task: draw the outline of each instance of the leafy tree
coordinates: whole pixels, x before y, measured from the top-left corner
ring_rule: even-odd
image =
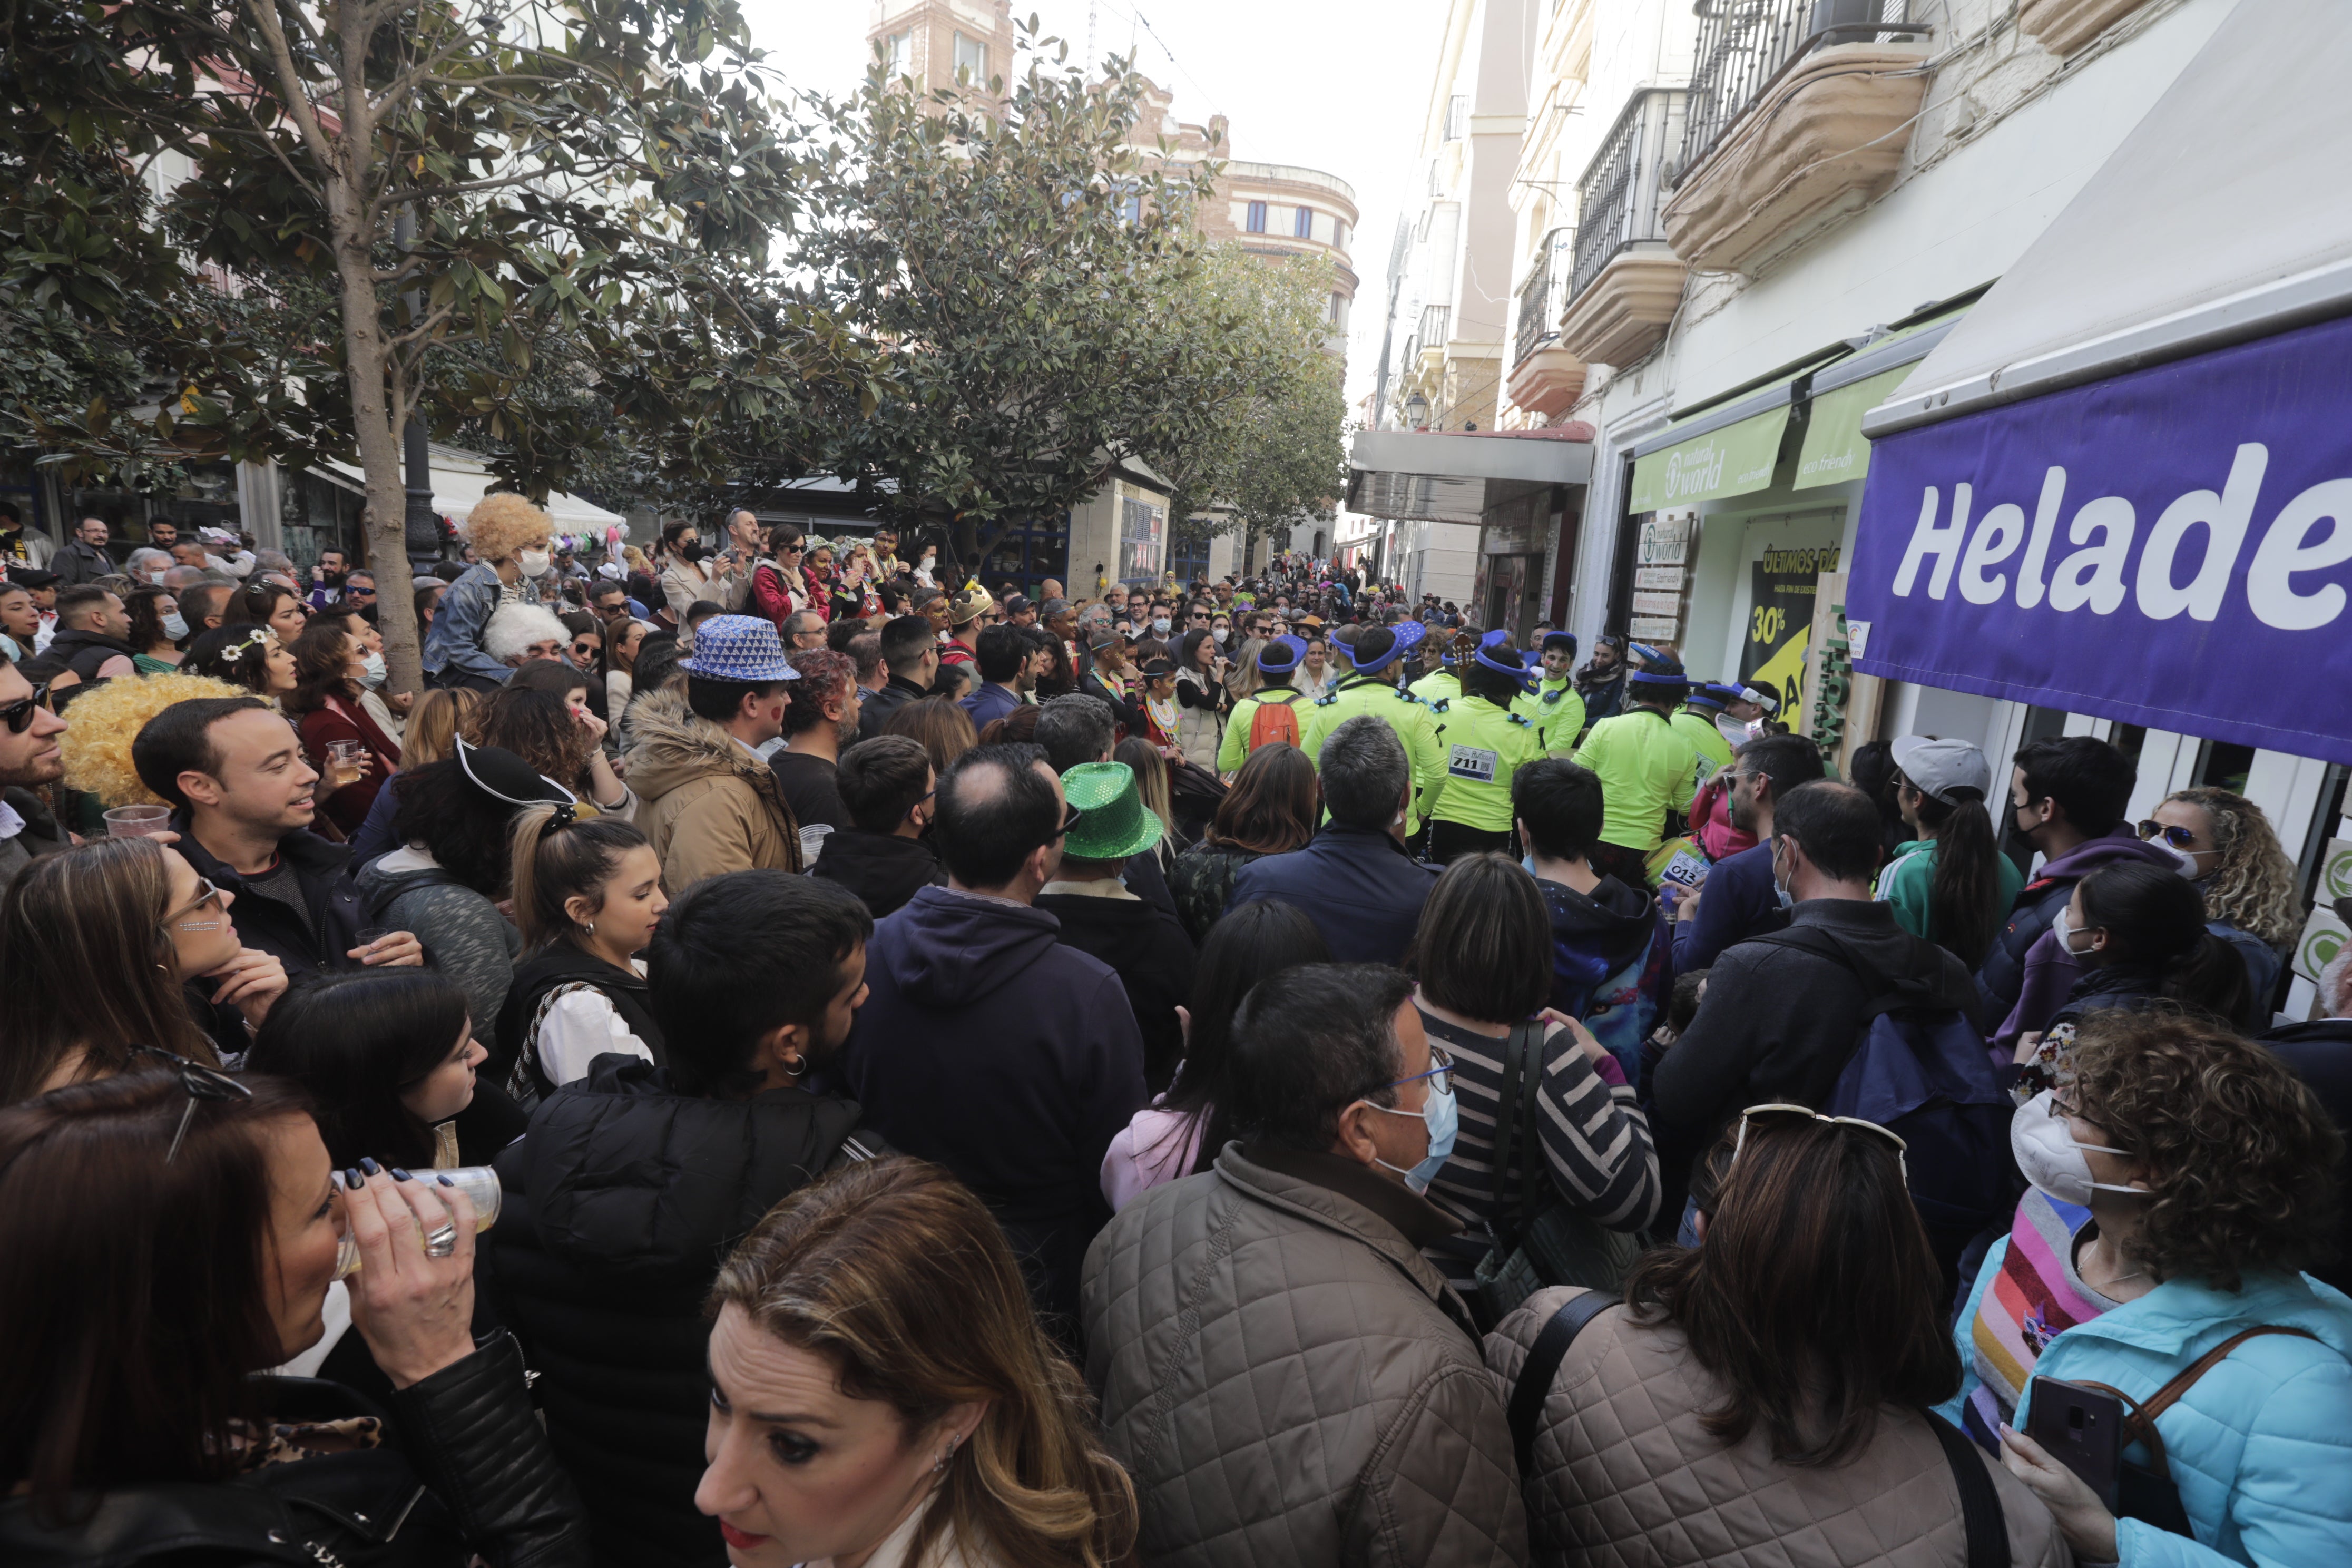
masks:
[[[976,563],[1016,521],[1056,515],[1097,493],[1123,458],[1150,450],[1197,374],[1215,374],[1213,364],[1173,366],[1153,351],[1171,337],[1167,316],[1200,260],[1191,206],[1211,190],[1208,172],[1168,167],[1139,152],[1131,141],[1147,84],[1124,65],[1091,87],[1033,31],[1028,68],[1017,81],[920,96],[877,65],[856,94],[822,108],[835,138],[807,194],[819,217],[803,228],[794,253],[808,305],[892,346],[895,395],[837,427],[826,466],[858,487],[861,497],[902,525],[945,527],[961,560]],[[734,452],[749,473],[791,478],[793,464],[761,464],[752,427]]]
[[[761,414],[768,398],[815,402],[814,386],[870,402],[878,380],[864,347],[777,292],[767,265],[772,237],[795,220],[809,159],[802,128],[777,109],[735,0],[575,0],[561,7],[484,0],[5,0],[0,38],[15,77],[0,104],[0,284],[30,307],[120,328],[142,300],[185,303],[142,348],[179,386],[152,419],[153,438],[214,458],[356,460],[366,477],[368,551],[380,563],[404,556],[401,433],[413,414],[446,432],[467,421],[489,433],[500,479],[536,496],[566,484],[620,425],[653,428],[658,464],[683,474],[709,452],[699,432]],[[264,286],[260,309],[196,309],[198,268],[232,299],[253,279],[304,279],[326,290],[328,310],[304,323],[283,320],[301,289]],[[169,192],[175,245],[141,237],[123,175],[151,165],[188,174]],[[405,595],[386,595],[382,624],[396,690],[416,684],[416,632]],[[557,342],[601,371],[605,404],[531,373]]]
[[[1342,365],[1329,348],[1333,334],[1325,314],[1333,282],[1331,263],[1306,257],[1275,258],[1218,246],[1163,317],[1173,328],[1160,351],[1160,363],[1183,363],[1197,356],[1208,364],[1192,384],[1198,388],[1143,445],[1146,458],[1172,482],[1171,508],[1179,538],[1190,542],[1221,532],[1236,531],[1243,542],[1309,517],[1328,521],[1344,480]]]

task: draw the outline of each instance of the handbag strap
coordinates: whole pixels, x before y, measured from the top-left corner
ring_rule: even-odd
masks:
[[[1507,1407],[1507,1421],[1517,1458],[1518,1473],[1523,1480],[1530,1475],[1533,1443],[1542,1407],[1568,1349],[1589,1323],[1622,1300],[1618,1294],[1590,1289],[1563,1303],[1544,1324],[1518,1373]],[[1972,1559],[1969,1568],[1979,1568]]]
[[[2263,1335],[2288,1335],[2319,1342],[2317,1335],[2301,1328],[2263,1324],[2246,1329],[2214,1346],[2143,1402],[2105,1384],[2078,1380],[2079,1385],[2115,1396],[2129,1409],[2120,1438],[2125,1447],[2136,1440],[2145,1444],[2153,1461],[2152,1469],[2160,1478],[2169,1480],[2168,1461],[2155,1420],[2181,1398],[2198,1381],[2245,1341]]]
[[[516,1098],[537,1097],[537,1088],[532,1077],[534,1068],[543,1072],[539,1060],[539,1041],[541,1029],[549,1015],[559,1001],[569,995],[598,989],[587,982],[572,981],[559,984],[544,994],[535,1008],[509,1078],[508,1092]]]
[[[1957,1485],[1966,1536],[1967,1568],[2008,1568],[2011,1558],[2007,1539],[2005,1513],[1995,1483],[1974,1446],[1958,1429],[1931,1409],[1923,1413],[1944,1451]]]

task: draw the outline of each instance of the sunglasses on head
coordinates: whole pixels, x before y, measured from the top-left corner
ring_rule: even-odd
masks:
[[[188,1099],[163,1162],[170,1164],[181,1147],[198,1101],[229,1102],[252,1098],[251,1089],[222,1073],[158,1047],[135,1044],[129,1047],[132,1054],[160,1058],[163,1069],[176,1073],[180,1085]]]
[[[1765,1116],[1784,1116],[1818,1121],[1836,1127],[1854,1129],[1885,1141],[1895,1152],[1903,1179],[1907,1188],[1906,1141],[1882,1125],[1861,1118],[1826,1115],[1803,1105],[1774,1102],[1748,1107],[1741,1114],[1731,1161],[1726,1171],[1735,1166],[1744,1148],[1749,1120]]]
[[[2144,841],[2152,840],[2160,837],[2168,846],[2185,851],[2193,851],[2197,849],[2194,830],[2183,826],[2160,824],[2152,820],[2143,820],[2137,825],[2137,837]]]
[[[0,707],[0,721],[4,721],[10,734],[21,734],[28,729],[36,709],[47,709],[50,689],[49,683],[44,682],[34,687],[29,696]]]

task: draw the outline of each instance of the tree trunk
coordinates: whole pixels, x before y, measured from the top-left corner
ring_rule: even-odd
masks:
[[[421,651],[404,535],[406,491],[399,429],[394,425],[386,383],[390,348],[384,335],[371,256],[373,235],[367,232],[348,184],[337,179],[330,187],[330,213],[335,228],[342,321],[355,434],[364,478],[366,502],[362,523],[369,564],[377,580],[378,630],[385,645],[386,695],[412,694],[422,690]]]

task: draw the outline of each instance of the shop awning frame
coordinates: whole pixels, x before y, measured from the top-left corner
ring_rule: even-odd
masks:
[[[1351,439],[1346,507],[1354,513],[1393,520],[1477,523],[1484,513],[1488,486],[1495,482],[1589,484],[1593,463],[1592,427],[1578,424],[1525,431],[1439,432],[1391,430],[1358,431]]]

